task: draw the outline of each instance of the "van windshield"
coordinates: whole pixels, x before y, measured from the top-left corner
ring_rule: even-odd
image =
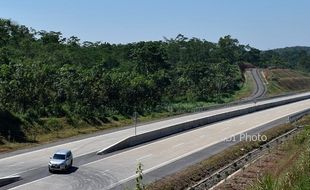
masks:
[[[54,154],[53,159],[64,160],[65,160],[65,155],[59,154]]]

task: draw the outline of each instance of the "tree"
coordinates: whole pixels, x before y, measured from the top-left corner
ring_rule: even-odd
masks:
[[[137,48],[135,48],[133,53],[133,57],[137,64],[136,68],[139,73],[148,75],[153,73],[161,69],[166,69],[170,68],[166,60],[166,54],[160,42],[141,42],[137,44]]]
[[[239,87],[242,82],[242,71],[239,66],[246,62],[250,62],[256,66],[281,66],[289,68],[309,69],[309,51],[303,48],[268,51],[261,51],[252,47],[239,44],[238,40],[228,36],[223,37],[216,43],[196,38],[188,38],[180,33],[177,37],[160,41],[155,41],[121,44],[113,44],[98,42],[80,42],[79,38],[72,36],[67,39],[63,37],[61,32],[49,31],[36,31],[8,20],[0,19],[0,107],[4,108],[13,113],[26,116],[35,122],[41,118],[57,118],[61,117],[82,119],[86,121],[96,121],[99,117],[103,122],[105,117],[112,117],[116,115],[131,116],[135,109],[141,114],[157,111],[161,105],[192,101],[221,101],[222,97],[232,95]]]
[[[145,188],[145,187],[142,181],[143,179],[143,166],[141,162],[139,162],[137,166],[136,173],[137,177],[136,175],[136,188],[134,189],[139,190],[144,190]]]

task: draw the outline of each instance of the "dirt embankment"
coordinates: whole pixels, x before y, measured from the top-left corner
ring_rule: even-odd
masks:
[[[283,94],[281,93],[294,92],[310,90],[310,74],[308,73],[303,73],[301,72],[288,69],[264,69],[264,74],[268,82],[268,94],[270,95]]]
[[[302,154],[305,150],[305,146],[308,141],[304,140],[309,137],[306,135],[308,133],[310,124],[310,116],[308,116],[299,122],[300,125],[308,126],[306,130],[302,131],[283,143],[279,145],[272,149],[247,167],[241,170],[235,174],[231,176],[226,180],[222,183],[212,189],[215,190],[235,190],[260,189],[259,187],[267,184],[271,184],[271,181],[277,179],[281,179],[282,176],[287,177],[291,170],[295,170],[294,166],[301,160]],[[269,175],[270,181],[268,182],[264,181]],[[290,182],[293,183],[293,181]]]

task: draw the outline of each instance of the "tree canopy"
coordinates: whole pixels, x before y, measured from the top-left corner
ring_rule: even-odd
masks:
[[[95,117],[101,117],[113,114],[131,114],[135,109],[141,112],[154,109],[158,105],[172,102],[189,101],[211,101],[220,96],[224,96],[238,90],[243,80],[240,65],[249,62],[257,66],[280,65],[284,58],[276,52],[263,52],[252,47],[239,44],[238,40],[228,36],[220,38],[217,44],[196,38],[189,39],[182,35],[161,41],[152,41],[123,44],[113,44],[98,42],[82,42],[75,36],[64,38],[61,32],[36,31],[25,26],[16,24],[9,20],[0,19],[0,108],[16,113],[27,114],[33,117],[59,117],[75,115],[82,118]],[[298,66],[309,68],[309,53],[303,56]],[[284,65],[291,67],[291,63]]]

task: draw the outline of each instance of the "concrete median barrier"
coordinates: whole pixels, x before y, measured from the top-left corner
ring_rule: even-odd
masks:
[[[141,144],[155,140],[175,134],[199,127],[209,124],[225,120],[244,115],[271,108],[283,105],[300,101],[305,100],[310,98],[310,95],[302,96],[284,100],[262,104],[256,105],[238,110],[227,112],[198,119],[197,120],[187,121],[156,130],[144,133],[129,137],[111,146],[97,152],[97,154],[106,154],[121,150]]]
[[[2,187],[9,184],[20,180],[21,178],[20,176],[16,175],[14,176],[9,176],[0,178],[0,187]]]
[[[307,109],[292,115],[288,117],[288,122],[294,122],[300,119],[305,115],[310,114],[310,108],[308,109]]]

